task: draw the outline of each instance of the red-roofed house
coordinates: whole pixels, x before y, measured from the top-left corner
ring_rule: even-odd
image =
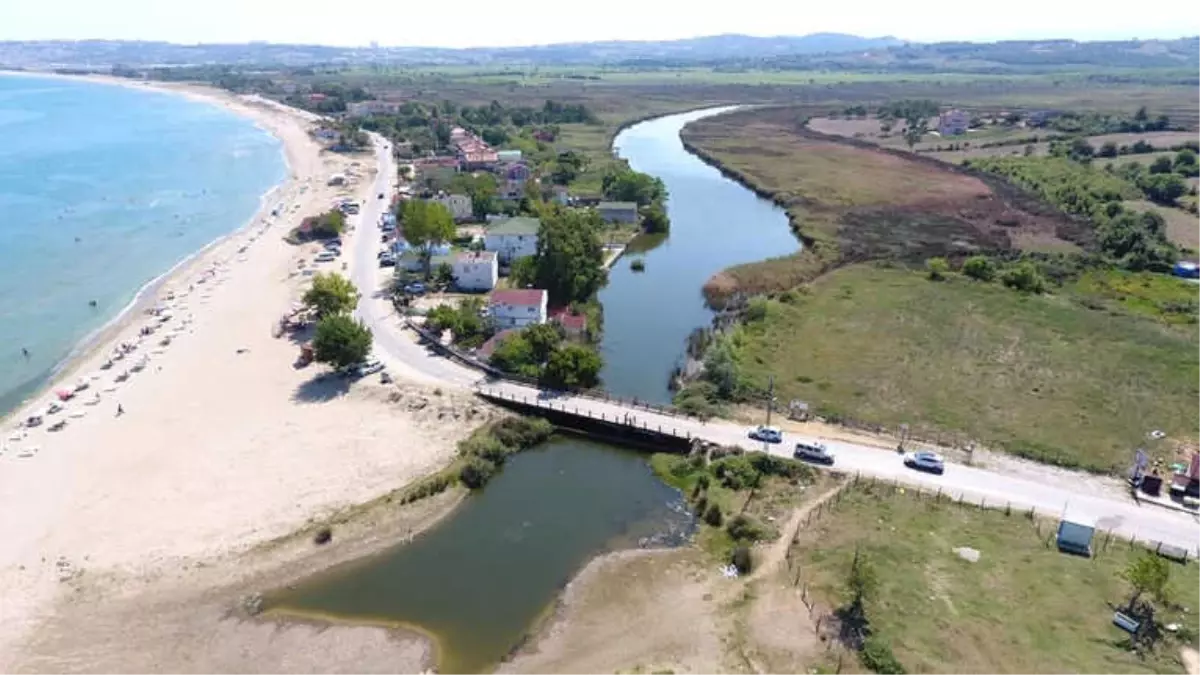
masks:
[[[560,325],[568,336],[578,337],[583,335],[587,327],[587,321],[586,316],[572,312],[569,307],[563,307],[553,310],[550,314],[550,320]]]
[[[479,358],[485,361],[489,360],[497,347],[505,338],[517,332],[517,329],[506,329],[498,332],[485,342],[478,350],[476,354]]]
[[[495,291],[491,296],[489,303],[489,315],[497,328],[522,328],[528,325],[546,322],[548,297],[546,291],[541,289],[509,289]]]

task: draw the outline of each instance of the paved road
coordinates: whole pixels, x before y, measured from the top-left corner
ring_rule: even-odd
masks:
[[[380,171],[367,205],[362,210],[354,236],[351,278],[364,294],[356,314],[374,330],[376,354],[398,374],[435,384],[477,388],[492,393],[613,420],[632,413],[639,424],[687,433],[710,441],[788,456],[796,441],[822,442],[834,453],[838,469],[964,497],[972,502],[1024,510],[1033,508],[1045,514],[1094,521],[1099,529],[1142,540],[1172,543],[1200,554],[1200,526],[1195,516],[1087,492],[1084,486],[1074,490],[950,462],[941,476],[917,472],[905,467],[899,454],[850,443],[786,433],[782,444],[768,445],[748,440],[746,427],[723,421],[702,422],[628,407],[620,403],[573,396],[542,399],[536,389],[509,382],[487,382],[480,373],[428,352],[407,334],[386,297],[370,292],[392,275],[390,267],[381,272],[375,257],[380,246],[379,220],[394,191],[395,168],[385,141],[375,138]],[[383,192],[385,199],[376,199]]]

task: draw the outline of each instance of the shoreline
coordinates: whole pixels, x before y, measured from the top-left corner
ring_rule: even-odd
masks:
[[[290,627],[239,615],[237,592],[255,593],[403,541],[404,533],[444,500],[422,500],[415,509],[395,509],[386,496],[444,467],[455,456],[455,443],[498,413],[466,392],[448,392],[399,378],[391,385],[326,377],[326,366],[295,364],[302,335],[280,336],[271,329],[299,298],[315,270],[335,270],[350,262],[314,263],[319,244],[289,245],[283,237],[301,218],[326,210],[335,198],[367,199],[377,167],[372,157],[326,153],[308,133],[313,116],[289,108],[203,88],[111,82],[187,95],[250,117],[280,140],[288,168],[285,179],[263,194],[256,215],[146,283],[127,307],[87,341],[52,377],[48,390],[92,372],[90,386],[35,429],[6,430],[0,441],[0,528],[6,536],[0,563],[0,671],[182,671],[337,670],[343,662],[374,664],[365,670],[388,670],[380,659],[418,663],[424,648],[416,641],[375,629]],[[310,534],[316,523],[332,523],[339,543],[317,549]],[[130,356],[103,369],[111,347],[124,339],[137,346]],[[22,417],[44,398],[45,389],[3,419]],[[142,310],[162,301],[173,318],[146,316]],[[328,186],[327,178],[336,173],[348,176],[347,186]],[[54,422],[69,423],[59,432],[45,428]]]
[[[49,72],[0,70],[0,77],[23,77],[29,79],[53,79],[91,83],[180,96],[199,104],[217,107],[252,123],[257,129],[273,137],[278,144],[284,167],[283,177],[259,196],[257,208],[245,221],[171,264],[166,270],[140,285],[126,304],[112,316],[77,341],[66,354],[56,361],[42,383],[14,405],[11,410],[0,411],[0,425],[9,425],[15,420],[22,420],[31,406],[77,374],[83,364],[97,355],[101,348],[111,345],[118,333],[129,328],[135,318],[154,305],[158,292],[183,277],[217,249],[237,237],[246,234],[270,212],[269,203],[280,196],[296,177],[294,160],[283,137],[263,123],[262,116],[255,114],[251,106],[234,95],[212,88],[191,84],[151,83],[101,75],[74,75]]]

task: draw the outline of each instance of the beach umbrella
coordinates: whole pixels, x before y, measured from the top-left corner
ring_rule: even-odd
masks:
[[[70,390],[66,389],[61,389],[56,391],[56,394],[61,401],[66,401],[73,397],[74,393]]]

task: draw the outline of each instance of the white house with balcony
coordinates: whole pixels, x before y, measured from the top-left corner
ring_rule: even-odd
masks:
[[[522,328],[531,324],[546,323],[548,314],[548,293],[541,289],[508,289],[493,292],[489,301],[488,312],[495,327],[499,330],[511,328]]]
[[[497,253],[499,263],[506,265],[516,259],[533,255],[537,252],[538,233],[540,229],[540,219],[528,217],[514,217],[494,222],[486,231],[485,240],[485,250]]]
[[[472,252],[460,252],[455,255],[452,264],[453,278],[458,289],[466,291],[489,291],[495,288],[498,278],[498,263],[496,253],[488,251]]]

